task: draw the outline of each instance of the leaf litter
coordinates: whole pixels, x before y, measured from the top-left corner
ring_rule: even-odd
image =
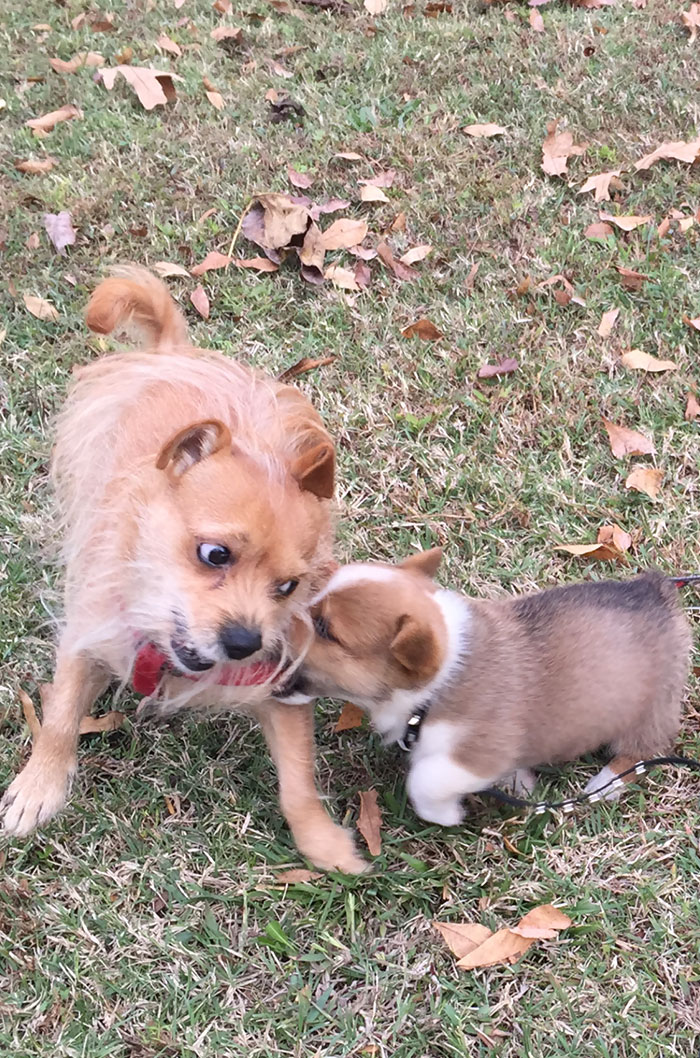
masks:
[[[365,841],[371,855],[378,856],[381,852],[381,828],[382,824],[381,813],[378,804],[376,789],[360,792],[360,811],[357,826]]]
[[[183,81],[183,77],[168,71],[160,71],[149,68],[121,64],[111,68],[103,67],[99,71],[103,84],[108,91],[112,90],[118,76],[122,76],[136,94],[144,109],[150,111],[155,107],[176,101],[176,93],[174,81]]]
[[[458,960],[456,964],[460,969],[469,970],[497,965],[511,965],[518,961],[527,950],[539,940],[557,938],[560,932],[572,924],[571,918],[551,905],[541,905],[522,917],[515,927],[501,929],[494,933],[487,927],[479,923],[450,923],[432,922],[434,926]]]
[[[603,424],[608,434],[611,450],[614,456],[618,458],[623,458],[628,455],[634,455],[653,454],[654,450],[653,442],[640,433],[623,426],[614,423],[607,418],[602,417]]]
[[[46,213],[43,217],[44,227],[56,251],[62,256],[66,256],[66,247],[75,243],[76,239],[76,232],[72,225],[71,214],[67,211],[62,211],[57,214]]]
[[[645,493],[653,500],[657,499],[660,490],[664,475],[662,470],[641,465],[633,467],[625,482],[625,488]]]

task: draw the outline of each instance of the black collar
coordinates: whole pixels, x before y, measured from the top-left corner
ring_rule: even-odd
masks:
[[[408,719],[403,736],[397,740],[398,747],[407,752],[413,748],[419,739],[421,727],[430,706],[430,701],[427,701],[415,709]]]

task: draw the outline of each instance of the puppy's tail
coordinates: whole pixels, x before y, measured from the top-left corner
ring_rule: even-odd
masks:
[[[143,267],[136,266],[120,266],[114,275],[100,283],[91,296],[86,313],[86,321],[89,328],[99,334],[110,334],[116,331],[135,333],[141,345],[156,352],[168,352],[188,344],[186,323],[164,283]]]

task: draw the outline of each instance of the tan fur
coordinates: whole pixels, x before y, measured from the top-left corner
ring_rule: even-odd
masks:
[[[439,590],[420,570],[431,573],[436,566],[431,552],[423,562],[414,558],[398,567],[379,567],[382,576],[372,580],[358,566],[339,571],[337,582],[333,579],[313,611],[318,633],[293,681],[297,693],[329,695],[353,700],[367,708],[377,727],[392,738],[399,737],[414,703],[422,701],[421,691],[437,679],[448,652],[448,634],[439,599],[448,596],[464,617],[464,640],[452,675],[430,698],[420,737],[428,744],[431,730],[449,732],[443,759],[475,790],[537,765],[567,761],[607,745],[615,756],[610,768],[616,773],[633,762],[668,751],[679,730],[681,701],[688,668],[690,633],[672,582],[654,573],[623,584],[587,585],[495,601],[461,600]],[[440,806],[435,821],[454,817]],[[403,641],[405,628],[410,629],[408,653]]]
[[[223,663],[230,664],[220,641],[222,628],[232,622],[259,629],[263,641],[259,656],[279,659],[280,666],[292,656],[287,635],[293,616],[303,617],[309,602],[333,569],[330,497],[333,491],[334,447],[317,414],[301,392],[212,352],[190,347],[184,321],[163,284],[144,269],[130,268],[97,286],[87,311],[88,325],[101,334],[133,327],[149,341],[149,350],[108,355],[79,370],[59,420],[52,469],[63,529],[66,573],[65,616],[59,644],[53,701],[28,766],[9,788],[4,803],[6,828],[22,835],[61,808],[75,765],[78,721],[110,674],[127,684],[140,642],[152,641],[176,663],[173,643],[180,642],[216,664],[195,680],[165,679],[157,709],[166,712],[185,702],[204,709],[210,696],[219,707],[249,706],[259,711],[279,763],[282,801],[300,848],[319,865],[353,871],[364,867],[347,833],[332,823],[321,806],[313,781],[313,745],[310,713],[303,722],[271,701],[269,687],[235,688],[216,685]],[[198,543],[224,544],[235,555],[235,563],[221,570],[204,566],[196,554]],[[275,594],[276,587],[294,578],[300,584],[288,599]],[[289,783],[304,790],[303,806],[285,787]]]

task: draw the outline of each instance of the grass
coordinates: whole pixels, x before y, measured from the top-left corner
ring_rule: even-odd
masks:
[[[698,568],[698,432],[683,416],[686,392],[697,379],[698,338],[681,319],[700,314],[699,225],[660,241],[651,225],[595,243],[582,237],[599,210],[575,189],[593,172],[623,167],[666,140],[691,139],[697,132],[688,102],[700,53],[678,21],[682,5],[660,0],[640,10],[627,0],[592,12],[554,1],[543,8],[545,33],[531,32],[525,7],[455,2],[453,13],[424,18],[422,0],[405,16],[397,0],[373,21],[354,0],[347,15],[299,6],[292,15],[252,0],[222,18],[245,31],[241,47],[221,48],[208,35],[222,19],[205,1],[112,3],[114,33],[70,28],[80,4],[51,7],[31,0],[0,15],[4,85],[2,346],[0,650],[4,669],[0,787],[14,774],[28,748],[15,691],[50,678],[57,586],[46,470],[53,418],[72,371],[103,348],[81,322],[87,295],[106,265],[121,260],[197,262],[212,248],[226,251],[241,212],[255,190],[288,190],[286,164],[315,173],[313,195],[357,198],[357,179],[390,166],[398,171],[389,206],[348,208],[379,233],[403,210],[408,230],[389,237],[398,252],[425,241],[435,246],[415,282],[399,284],[375,261],[371,291],[351,301],[331,289],[308,288],[289,267],[272,278],[233,270],[204,277],[213,311],[206,324],[188,306],[193,280],[168,281],[188,313],[194,339],[277,373],[303,356],[338,355],[335,363],[301,380],[340,443],[339,554],[390,558],[435,543],[446,548],[445,582],[485,596],[602,574],[554,549],[557,543],[593,540],[600,525],[616,521],[636,536],[629,569],[657,566],[670,572]],[[237,717],[203,723],[184,716],[167,728],[130,725],[115,735],[83,740],[80,783],[65,814],[34,840],[0,848],[0,1047],[6,1054],[102,1058],[285,1056],[433,1058],[466,1055],[686,1058],[700,1045],[700,925],[697,779],[660,772],[614,807],[595,807],[571,820],[521,819],[485,802],[458,833],[424,825],[405,804],[400,758],[362,730],[334,736],[335,704],[319,709],[320,778],[337,818],[355,822],[360,788],[378,787],[385,823],[383,851],[370,876],[274,887],[274,872],[298,860],[270,793],[275,778],[259,732]],[[432,918],[510,925],[533,904],[550,900],[567,909],[576,924],[558,940],[534,947],[519,965],[461,975],[430,925]],[[146,113],[122,82],[110,94],[86,71],[58,76],[47,58],[100,49],[110,66],[127,46],[135,62],[181,74],[177,104]],[[697,170],[662,162],[647,173],[626,173],[612,213],[693,213],[700,203]],[[665,480],[658,502],[623,488],[630,461],[611,457],[600,414],[652,435]],[[571,182],[544,177],[539,168],[541,142],[553,117],[589,147],[569,164]],[[65,258],[55,255],[42,230],[42,213],[69,209],[80,234]],[[634,346],[676,361],[677,373],[642,377],[619,366],[618,352]],[[303,125],[270,123],[264,95],[270,87],[289,92],[307,111]],[[85,114],[37,141],[23,122],[71,101]],[[561,306],[539,282],[563,272],[587,304]],[[399,331],[425,314],[446,334],[438,344],[403,340]],[[693,679],[681,746],[700,756],[700,725]],[[519,371],[492,383],[475,381],[480,364],[514,354]],[[61,314],[56,324],[37,321],[24,310],[23,293],[49,297]],[[12,162],[49,152],[59,163],[47,176],[20,175]],[[459,127],[491,120],[509,129],[501,139],[471,141]],[[622,289],[614,265],[636,268],[650,277],[638,293]],[[580,789],[591,771],[586,763],[566,768],[556,788]],[[619,306],[618,326],[607,342],[596,335],[601,314]],[[159,54],[154,42],[164,30],[184,49],[181,59]],[[203,74],[223,93],[227,105],[217,113],[204,96]],[[267,64],[275,55],[294,75],[283,81]],[[523,298],[511,293],[528,274],[535,284]],[[336,158],[342,150],[362,153],[366,164]]]

